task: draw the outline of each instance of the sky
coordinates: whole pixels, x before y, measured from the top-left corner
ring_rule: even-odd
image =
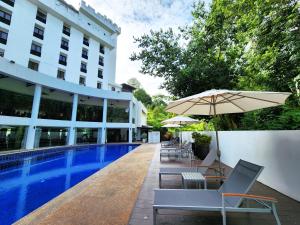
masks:
[[[121,27],[121,33],[118,38],[117,57],[116,80],[117,83],[122,83],[127,82],[130,78],[134,77],[138,79],[142,85],[142,86],[150,95],[163,94],[168,94],[165,90],[159,89],[160,85],[164,81],[160,78],[155,78],[148,75],[144,75],[139,72],[141,64],[136,61],[132,62],[129,58],[133,52],[138,51],[137,44],[134,43],[133,36],[138,37],[149,32],[152,28],[152,30],[166,29],[170,27],[175,28],[191,23],[192,20],[191,11],[194,0],[85,0],[87,4],[91,5],[97,11],[109,18],[119,26]],[[68,0],[70,3],[78,1],[76,0]]]

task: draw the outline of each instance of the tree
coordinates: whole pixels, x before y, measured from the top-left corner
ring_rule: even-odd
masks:
[[[152,100],[150,95],[148,94],[147,93],[144,89],[140,88],[141,89],[138,89],[134,91],[134,95],[137,100],[142,102],[145,106],[147,106],[152,104]]]
[[[135,78],[130,78],[127,82],[127,83],[137,89],[140,89],[141,87],[141,83]]]
[[[189,96],[210,89],[234,89],[280,91],[289,91],[293,92],[286,107],[279,107],[275,109],[266,109],[241,115],[230,115],[222,116],[218,124],[222,129],[236,129],[245,128],[246,123],[249,130],[259,121],[259,129],[294,129],[298,120],[299,112],[299,98],[297,94],[300,71],[300,34],[299,30],[300,18],[300,3],[295,0],[285,0],[281,1],[273,0],[268,1],[260,0],[238,0],[234,1],[224,0],[213,0],[209,11],[206,11],[203,2],[196,2],[192,11],[193,23],[175,32],[171,29],[155,31],[151,31],[149,35],[144,35],[134,39],[141,51],[132,53],[131,60],[138,60],[142,61],[141,73],[164,78],[163,87],[177,98]],[[282,121],[289,122],[288,126]]]

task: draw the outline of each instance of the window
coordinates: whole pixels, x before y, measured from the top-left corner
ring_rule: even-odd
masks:
[[[61,48],[67,51],[69,50],[69,45],[68,47],[69,41],[68,40],[63,38],[61,41]]]
[[[97,88],[100,89],[101,89],[102,85],[101,82],[97,82]]]
[[[2,10],[0,10],[0,21],[8,25],[10,25],[11,19],[11,14]]]
[[[39,9],[37,10],[36,19],[43,23],[46,23],[47,15],[47,14],[43,12]]]
[[[44,29],[36,25],[35,24],[33,35],[34,36],[42,40],[43,40],[44,34]]]
[[[4,49],[0,49],[0,57],[4,57],[5,50]]]
[[[15,0],[0,0],[3,2],[13,7],[15,2]]]
[[[98,78],[103,79],[103,70],[102,69],[98,69]]]
[[[41,46],[35,43],[32,43],[31,48],[30,54],[31,53],[32,54],[40,57],[41,55]]]
[[[29,68],[33,70],[38,71],[39,65],[40,64],[31,60],[29,60],[28,64],[28,68]]]
[[[60,79],[65,80],[65,71],[60,69],[58,69],[57,74],[57,78]]]
[[[88,50],[83,48],[82,51],[82,58],[88,59]]]
[[[86,36],[84,36],[83,40],[83,44],[87,46],[89,46],[89,38]]]
[[[80,71],[86,73],[87,71],[87,64],[83,62],[81,62],[81,67]]]
[[[66,24],[64,24],[63,27],[63,33],[68,36],[70,36],[70,26]]]
[[[79,84],[85,86],[86,85],[86,81],[85,77],[81,76],[80,75]]]
[[[0,43],[4,44],[8,43],[7,42],[8,33],[6,31],[0,30]]]
[[[104,59],[101,55],[99,58],[99,62],[98,62],[100,66],[104,66]]]
[[[67,63],[67,56],[62,54],[60,54],[59,59],[59,64],[65,65],[66,67]]]
[[[114,91],[115,91],[115,87],[111,87],[111,90]]]
[[[100,45],[100,50],[99,48],[100,53],[104,54],[105,52],[104,47],[101,43]]]

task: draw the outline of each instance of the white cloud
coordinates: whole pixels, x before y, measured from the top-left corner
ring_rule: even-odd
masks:
[[[139,72],[140,64],[139,62],[132,62],[129,58],[132,53],[137,50],[137,46],[133,42],[133,36],[140,36],[150,31],[150,29],[157,30],[161,28],[166,28],[170,27],[175,28],[190,23],[191,19],[191,11],[194,0],[87,0],[85,1],[98,11],[111,19],[120,26],[122,30],[118,40],[117,71],[116,78],[118,83],[126,82],[130,77],[136,77],[149,94],[154,95],[160,93],[167,94],[166,90],[160,90],[159,87],[162,82],[162,79],[140,74]]]

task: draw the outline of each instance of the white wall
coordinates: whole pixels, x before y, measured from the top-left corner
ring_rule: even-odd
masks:
[[[0,6],[11,12],[12,17],[10,26],[0,22],[0,27],[8,31],[8,37],[6,45],[0,43],[0,48],[5,51],[4,58],[15,61],[15,63],[23,66],[27,68],[29,59],[39,62],[39,71],[53,77],[57,77],[57,72],[58,68],[65,70],[65,80],[71,82],[78,84],[80,75],[86,76],[86,86],[96,88],[98,81],[102,83],[102,89],[108,89],[108,83],[115,83],[117,38],[119,34],[119,28],[100,15],[93,12],[91,8],[87,8],[84,4],[79,12],[75,12],[63,4],[58,4],[57,1],[39,0],[21,0],[15,2],[14,8],[0,1]],[[30,54],[30,50],[32,41],[39,43],[42,47],[41,57]],[[38,7],[47,12],[47,20],[46,24],[36,20],[36,13]],[[44,41],[33,36],[35,23],[44,28]],[[58,64],[60,52],[67,54],[67,66]],[[64,50],[60,47],[62,37],[69,39],[69,51]],[[62,32],[64,22],[71,26],[71,35],[66,37]],[[81,60],[87,63],[87,73],[82,73],[80,69]],[[82,59],[81,54],[83,47],[88,49],[88,60]],[[90,45],[88,47],[83,44],[83,38],[84,34],[88,36]],[[104,68],[98,65],[99,54],[104,57]],[[103,68],[104,80],[98,78],[98,68]],[[105,55],[99,53],[100,42],[105,48]],[[95,19],[90,19],[91,15],[86,10],[95,15]],[[112,30],[108,31],[107,26],[110,26]],[[103,23],[107,24],[104,27]],[[85,16],[90,15],[90,17]]]
[[[265,167],[258,179],[260,182],[294,199],[300,201],[300,177],[298,173],[300,170],[300,130],[295,130],[293,131],[223,131],[219,132],[220,148],[222,154],[221,157],[221,161],[229,166],[234,167],[240,158],[263,166]],[[191,132],[183,132],[183,140],[191,140]],[[215,138],[215,132],[205,132],[212,135],[214,140]],[[215,140],[214,141],[211,147],[215,147]]]

